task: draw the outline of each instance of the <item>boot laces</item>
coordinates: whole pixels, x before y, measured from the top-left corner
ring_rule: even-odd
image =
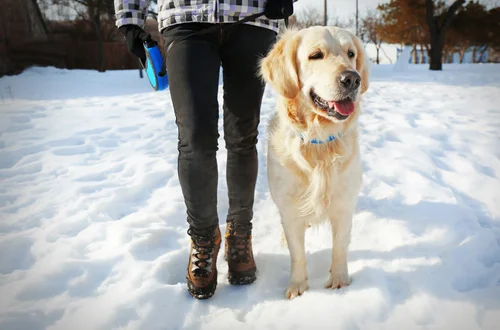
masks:
[[[249,249],[251,234],[251,225],[244,225],[236,223],[232,223],[228,225],[229,227],[227,240],[231,243],[229,246],[229,256],[232,261],[246,263],[250,258]]]
[[[213,262],[212,258],[215,245],[215,236],[210,239],[204,236],[201,236],[193,233],[192,230],[188,230],[188,234],[191,236],[192,240],[193,249],[192,254],[193,259],[192,263],[194,266],[190,269],[195,277],[208,277],[211,272],[211,266]]]

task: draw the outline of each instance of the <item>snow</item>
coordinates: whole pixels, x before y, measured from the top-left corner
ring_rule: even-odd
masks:
[[[397,72],[403,72],[407,70],[410,64],[409,62],[412,49],[408,46],[406,46],[402,51],[401,55],[397,58],[393,67],[393,70]]]
[[[364,112],[361,118],[361,148],[364,167],[364,181],[355,217],[349,256],[349,269],[353,282],[349,287],[334,291],[322,288],[328,276],[331,236],[328,229],[309,229],[306,238],[310,290],[292,302],[283,298],[289,274],[289,252],[280,246],[281,232],[277,209],[270,199],[265,171],[267,122],[273,110],[275,92],[266,88],[258,148],[260,165],[256,194],[254,228],[254,251],[259,270],[258,280],[250,286],[234,287],[226,282],[227,266],[221,253],[218,260],[219,284],[214,298],[204,301],[193,300],[186,291],[185,273],[189,244],[184,206],[176,172],[177,134],[169,92],[154,92],[145,79],[138,79],[138,71],[96,72],[33,68],[20,75],[0,78],[0,329],[228,329],[234,326],[250,329],[498,329],[500,313],[500,65],[444,65],[443,72],[431,72],[426,65],[409,65],[400,73],[388,65],[373,66],[371,86],[363,102]],[[228,204],[224,171],[226,153],[221,129],[219,160],[220,174],[219,205],[222,231]]]
[[[379,60],[380,64],[394,64],[399,60],[398,55],[398,51],[399,45],[393,44],[382,43],[379,53]],[[366,52],[372,61],[375,62],[376,60],[376,48],[374,44],[370,42],[365,42],[364,44]],[[408,56],[407,60],[411,59]],[[356,31],[351,31],[354,33]],[[411,52],[411,46],[410,49]]]

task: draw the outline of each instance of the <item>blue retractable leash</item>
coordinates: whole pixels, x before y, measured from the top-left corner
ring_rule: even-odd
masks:
[[[144,42],[144,47],[146,55],[146,59],[145,63],[140,61],[145,71],[149,81],[154,90],[159,91],[165,90],[168,86],[168,79],[166,67],[161,53],[155,41],[150,43]]]

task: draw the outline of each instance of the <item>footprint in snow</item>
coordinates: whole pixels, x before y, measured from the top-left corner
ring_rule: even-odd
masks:
[[[14,312],[5,314],[0,322],[0,329],[43,329],[48,327],[54,324],[63,317],[64,313],[64,309],[55,309],[51,311],[47,312],[45,310],[38,309],[34,310],[30,309],[22,312]]]
[[[33,145],[25,147],[12,151],[5,151],[0,153],[0,169],[5,169],[14,167],[17,164],[24,158],[31,155],[37,154],[45,150],[45,146],[41,145]]]
[[[122,127],[118,128],[118,130],[117,131],[122,133],[133,132],[139,130],[139,127],[135,126],[130,126],[126,127]]]
[[[35,258],[31,252],[31,248],[34,242],[30,238],[24,237],[15,237],[8,239],[3,239],[0,243],[0,264],[0,274],[4,275],[9,274],[17,270],[26,270],[32,267],[35,261]]]
[[[52,141],[48,143],[49,146],[54,147],[79,146],[85,144],[85,140],[82,138],[77,137],[74,137],[70,138]]]
[[[165,228],[166,229],[159,229],[151,230],[145,233],[141,234],[141,237],[137,238],[132,242],[129,250],[133,257],[138,260],[144,260],[151,261],[173,250],[177,249],[179,244],[178,242],[182,237],[180,233],[174,230]]]
[[[81,135],[98,135],[103,133],[111,129],[106,127],[104,128],[98,128],[82,131],[76,134]]]
[[[87,154],[95,152],[95,148],[92,146],[87,145],[83,145],[81,146],[77,146],[69,148],[63,148],[57,149],[52,151],[53,154],[57,156],[73,156],[78,155]]]
[[[11,122],[17,124],[25,124],[30,122],[31,120],[32,119],[28,116],[15,116],[10,118]]]
[[[14,123],[14,124],[8,127],[5,131],[5,132],[12,133],[18,133],[24,131],[33,129],[35,127],[31,124],[23,123]]]
[[[185,283],[186,269],[185,267],[179,267],[179,265],[185,265],[188,259],[189,255],[189,251],[186,249],[181,249],[167,255],[165,260],[158,263],[155,273],[155,278],[161,283],[169,285],[175,285],[179,283]]]
[[[454,281],[452,285],[455,290],[461,293],[463,293],[478,289],[485,289],[488,285],[488,278],[485,276],[473,274],[465,274],[465,276],[459,278]]]
[[[107,179],[109,175],[119,173],[123,171],[125,167],[124,163],[122,163],[114,166],[109,169],[100,172],[87,174],[76,178],[75,181],[82,182],[99,182],[103,181]]]

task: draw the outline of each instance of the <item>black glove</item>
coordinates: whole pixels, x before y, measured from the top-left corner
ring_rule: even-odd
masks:
[[[287,18],[292,15],[294,11],[293,6],[293,0],[268,0],[265,6],[264,14],[267,18],[272,19],[283,19]]]
[[[119,30],[124,34],[126,41],[128,49],[132,54],[137,56],[144,64],[146,60],[146,56],[144,48],[145,41],[149,47],[156,44],[156,43],[152,38],[150,34],[146,32],[140,27],[137,25],[129,24],[120,26]]]

